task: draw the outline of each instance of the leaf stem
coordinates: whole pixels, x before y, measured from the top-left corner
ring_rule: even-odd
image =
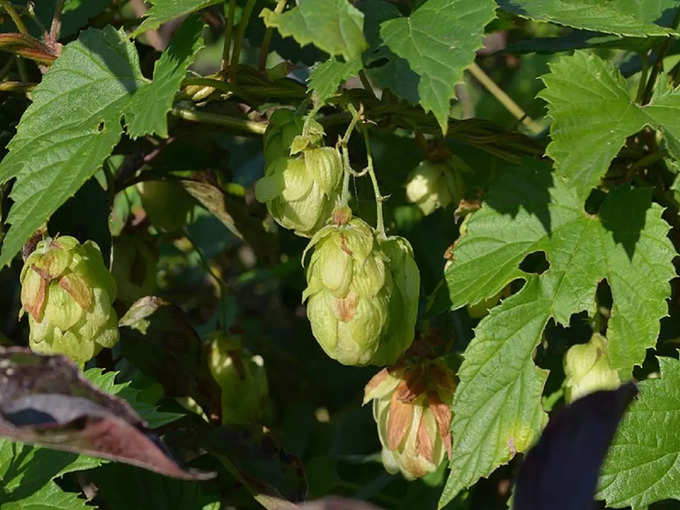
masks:
[[[243,9],[241,19],[239,24],[238,31],[234,44],[234,48],[232,54],[231,54],[230,69],[232,73],[232,79],[236,78],[234,72],[236,66],[239,64],[240,54],[242,44],[246,28],[247,28],[256,0],[249,0]]]
[[[267,123],[247,120],[209,112],[204,112],[182,107],[176,106],[170,112],[175,116],[190,121],[224,126],[242,133],[256,135],[263,135],[266,129]]]
[[[21,34],[28,36],[30,35],[23,21],[17,12],[12,5],[9,0],[0,0],[0,5],[8,14],[14,23]]]
[[[30,83],[15,81],[5,81],[0,83],[0,92],[24,93],[29,91],[36,86],[36,83]]]
[[[533,134],[537,135],[542,132],[542,128],[532,119],[527,114],[522,108],[485,73],[474,61],[467,70],[497,99],[508,111],[525,125]]]
[[[236,4],[236,0],[230,0],[227,13],[226,10],[227,5],[225,3],[225,36],[221,66],[223,70],[228,67],[230,56],[235,12]]]
[[[376,203],[376,228],[379,238],[386,238],[383,216],[383,201],[387,198],[381,195],[375,172],[373,166],[368,130],[365,124],[362,124],[359,128],[363,135],[367,158],[367,168],[373,187]]]
[[[259,67],[260,71],[264,73],[266,70],[266,61],[270,44],[273,34],[273,27],[267,27],[264,36],[261,46],[260,50],[259,59]],[[287,0],[278,0],[274,10],[275,13],[281,13],[284,9],[287,3]]]

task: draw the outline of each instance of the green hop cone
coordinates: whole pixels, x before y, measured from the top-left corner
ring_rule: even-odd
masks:
[[[162,231],[173,232],[180,230],[187,224],[188,217],[195,204],[193,199],[177,181],[171,180],[151,180],[138,183],[137,188],[140,194],[142,205],[152,225]]]
[[[595,333],[588,343],[573,345],[567,352],[564,358],[565,384],[565,399],[569,403],[590,393],[600,390],[606,390],[619,388],[621,382],[616,370],[610,368],[608,356],[608,341],[604,336]]]
[[[434,162],[426,160],[420,162],[416,168],[409,174],[406,190],[407,199],[418,206],[425,215],[429,215],[440,207],[445,207],[454,202],[458,202],[462,189],[462,180],[451,162]]]
[[[297,124],[275,128],[279,131],[265,136],[265,157],[266,163],[265,176],[258,180],[255,187],[255,194],[258,201],[265,203],[270,214],[280,225],[304,237],[310,237],[326,224],[341,193],[343,167],[339,153],[335,148],[318,146],[323,137],[323,131],[320,125],[312,121],[308,133],[290,138],[293,129],[297,129]],[[285,143],[290,143],[290,153],[285,153],[282,149]]]
[[[263,137],[264,154],[266,165],[281,157],[288,157],[290,154],[290,149],[295,138],[302,133],[304,122],[304,118],[296,114],[293,110],[279,109],[274,112],[270,118],[266,131]]]
[[[252,356],[245,350],[241,348],[241,343],[237,336],[227,334],[219,331],[214,337],[211,343],[208,361],[212,375],[220,387],[221,391],[222,424],[238,424],[261,423],[268,413],[269,405],[269,394],[267,378],[262,357],[258,355]]]
[[[359,218],[351,219],[350,209],[342,208],[334,211],[334,223],[323,228],[313,237],[305,251],[314,249],[307,268],[307,287],[303,294],[303,302],[307,299],[307,313],[315,338],[329,356],[346,365],[391,364],[409,347],[413,339],[417,312],[420,278],[408,240],[396,237],[379,239],[374,229]]]
[[[382,445],[382,459],[385,469],[392,474],[401,471],[404,477],[410,480],[424,476],[435,471],[447,455],[450,459],[452,444],[450,429],[452,414],[450,409],[456,384],[453,374],[443,361],[436,360],[405,366],[401,366],[382,370],[371,379],[365,388],[364,405],[373,399],[373,415],[378,427],[379,438]]]
[[[112,348],[119,339],[117,315],[112,306],[116,293],[115,281],[105,266],[99,247],[92,240],[81,244],[73,237],[65,236],[56,238],[47,238],[39,242],[33,252],[27,257],[20,276],[22,287],[21,294],[22,312],[28,312],[30,332],[29,339],[30,346],[35,352],[64,354],[78,363],[82,364],[92,358],[104,347]]]

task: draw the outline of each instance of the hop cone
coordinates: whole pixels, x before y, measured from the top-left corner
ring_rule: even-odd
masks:
[[[383,369],[370,380],[365,389],[364,404],[373,399],[373,415],[378,427],[379,438],[383,447],[382,460],[386,470],[393,474],[400,472],[409,480],[421,477],[436,470],[444,459],[446,454],[451,455],[452,442],[450,427],[452,416],[450,407],[455,389],[454,375],[442,361],[429,361],[425,363],[389,369]]]
[[[620,379],[616,370],[610,368],[608,357],[608,343],[606,338],[599,334],[594,334],[588,343],[574,345],[567,352],[564,358],[565,384],[565,397],[567,402],[571,402],[597,390],[615,389],[620,386]]]
[[[230,336],[225,333],[218,333],[211,343],[208,361],[212,375],[221,389],[222,424],[238,424],[261,423],[269,407],[269,395],[267,378],[262,357],[258,355],[252,356],[241,348],[240,342],[237,337]]]
[[[438,208],[448,206],[453,200],[457,201],[462,189],[462,182],[453,166],[450,162],[435,162],[424,160],[409,174],[406,190],[407,199],[418,206],[425,215],[429,215]]]
[[[314,248],[307,270],[307,287],[303,294],[303,301],[308,300],[307,313],[315,338],[329,356],[346,365],[392,364],[409,346],[413,340],[419,293],[419,272],[412,255],[411,247],[405,239],[395,237],[381,240],[370,226],[360,219],[351,219],[351,214],[347,208],[334,212],[334,223],[323,228],[311,240],[306,250]]]
[[[265,203],[270,214],[283,227],[294,230],[296,234],[305,237],[310,237],[327,223],[341,191],[343,168],[339,153],[335,148],[319,146],[323,136],[323,131],[320,125],[312,122],[309,133],[291,138],[292,133],[298,133],[299,123],[292,121],[284,124],[282,120],[274,123],[265,135],[265,157],[266,163],[265,176],[257,181],[255,191],[257,200]]]
[[[20,276],[22,287],[21,296],[22,312],[28,312],[30,332],[29,340],[31,348],[35,351],[45,353],[61,353],[81,364],[90,359],[104,347],[113,347],[119,339],[116,313],[112,306],[116,291],[114,279],[106,268],[99,248],[92,240],[81,244],[73,237],[65,236],[52,239],[48,238],[39,242],[33,252],[27,257]]]

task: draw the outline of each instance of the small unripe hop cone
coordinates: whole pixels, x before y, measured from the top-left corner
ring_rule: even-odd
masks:
[[[565,398],[568,403],[599,390],[610,390],[617,389],[621,383],[618,372],[610,367],[608,355],[608,343],[607,338],[595,332],[588,343],[573,345],[566,353],[564,359],[565,383]]]
[[[450,427],[452,416],[450,407],[455,389],[454,375],[442,361],[430,361],[422,364],[382,370],[371,379],[365,389],[364,404],[373,399],[373,415],[378,427],[379,438],[383,448],[382,459],[385,469],[392,474],[401,471],[404,477],[410,480],[424,476],[435,471],[445,458],[451,456],[452,442]]]
[[[105,265],[99,248],[93,241],[87,241],[81,245],[75,238],[68,236],[47,238],[39,242],[33,252],[27,257],[20,276],[22,287],[21,296],[22,308],[19,316],[28,311],[30,332],[29,337],[30,348],[37,352],[64,354],[82,365],[105,347],[113,347],[119,339],[117,315],[112,305],[116,292],[115,282]]]
[[[428,215],[441,207],[446,207],[453,202],[457,203],[462,195],[463,183],[455,164],[457,158],[445,162],[421,161],[416,168],[412,170],[408,177],[406,192],[407,199],[418,206],[424,215]]]
[[[345,365],[392,364],[412,344],[417,313],[420,278],[410,245],[405,239],[397,237],[381,239],[372,227],[359,218],[351,219],[351,211],[347,208],[340,208],[333,213],[333,224],[326,226],[314,235],[303,255],[303,262],[309,249],[314,249],[307,270],[307,287],[303,294],[303,301],[307,301],[307,313],[315,338],[328,355]]]

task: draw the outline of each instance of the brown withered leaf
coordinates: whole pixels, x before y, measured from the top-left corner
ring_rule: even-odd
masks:
[[[213,474],[185,470],[172,458],[163,444],[146,428],[146,424],[124,400],[104,393],[82,376],[75,364],[64,356],[44,355],[33,353],[23,348],[0,348],[0,435],[16,440],[60,450],[81,453],[131,464],[172,477],[191,480],[209,479]]]
[[[448,404],[442,402],[436,392],[428,392],[429,408],[434,415],[438,427],[439,433],[443,441],[449,457],[451,457],[452,445],[450,427],[452,419],[452,413]]]
[[[399,400],[396,389],[391,398],[387,428],[387,439],[388,447],[393,450],[397,450],[408,431],[412,421],[414,409],[412,404]],[[402,382],[400,386],[404,383]]]
[[[433,460],[433,443],[432,439],[428,433],[425,418],[425,413],[422,413],[416,439],[416,453],[421,456],[432,462]]]

